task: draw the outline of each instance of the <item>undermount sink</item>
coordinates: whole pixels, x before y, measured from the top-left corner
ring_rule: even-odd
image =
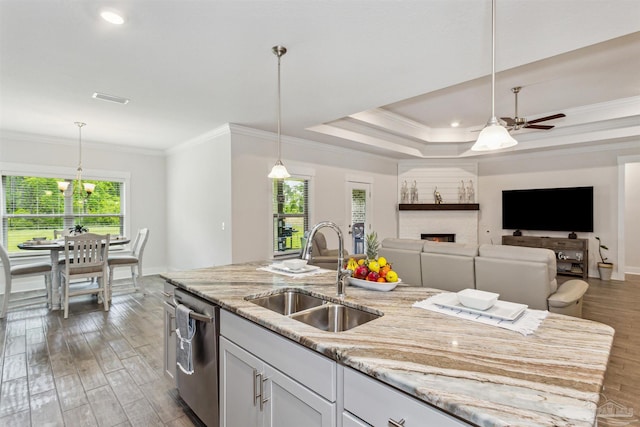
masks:
[[[246,300],[278,313],[322,330],[333,332],[339,332],[348,330],[380,317],[383,315],[337,303],[331,302],[328,297],[315,296],[304,293],[299,290],[284,290],[271,295],[254,297],[247,297]]]
[[[273,311],[285,315],[289,315],[304,310],[322,305],[325,301],[324,299],[307,294],[299,292],[295,290],[287,290],[267,296],[251,298],[248,301]]]
[[[348,330],[380,317],[381,315],[365,311],[340,304],[329,303],[319,307],[292,315],[291,318],[315,327],[319,329],[331,332],[339,332]]]

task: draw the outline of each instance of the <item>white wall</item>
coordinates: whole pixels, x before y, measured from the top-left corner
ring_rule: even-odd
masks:
[[[144,255],[144,274],[164,272],[166,268],[166,202],[164,186],[165,182],[165,157],[163,151],[132,149],[125,147],[116,147],[83,141],[83,169],[85,177],[91,178],[92,174],[101,176],[106,173],[111,172],[129,176],[129,186],[125,201],[129,216],[126,233],[133,237],[139,228],[148,227],[150,232]],[[59,169],[69,177],[75,177],[78,159],[78,141],[52,139],[35,135],[13,134],[4,133],[0,138],[0,163],[9,164],[27,165],[30,169],[51,168]],[[116,277],[129,274],[125,269],[116,269]]]
[[[168,270],[185,270],[227,264],[232,262],[231,249],[231,139],[228,126],[223,126],[202,137],[179,146],[167,153],[167,180],[166,184],[167,202],[167,239],[170,244],[167,248]]]
[[[353,180],[371,182],[373,211],[371,217],[373,228],[381,238],[396,237],[397,221],[396,203],[397,195],[397,161],[383,157],[358,153],[305,140],[282,137],[282,160],[290,172],[312,176],[310,224],[326,220],[338,223],[347,239],[349,208],[346,204],[346,181]],[[271,182],[267,175],[276,160],[277,152],[276,138],[273,134],[232,125],[232,162],[233,176],[232,180],[233,230],[233,262],[240,262],[270,259],[272,255],[272,205]],[[337,247],[337,239],[332,232],[326,232],[329,247]]]
[[[508,189],[594,186],[594,233],[578,233],[578,238],[589,238],[589,276],[598,277],[596,264],[598,260],[596,235],[600,237],[609,250],[606,256],[615,263],[613,279],[623,280],[624,274],[618,268],[618,202],[619,194],[617,157],[624,155],[636,154],[640,152],[640,144],[631,144],[631,148],[622,145],[620,150],[571,152],[563,150],[547,153],[533,153],[507,157],[499,157],[481,160],[479,164],[478,198],[480,205],[479,230],[479,243],[500,243],[502,235],[508,233],[501,228],[501,192]],[[565,237],[568,233],[550,232],[536,232],[523,230],[523,235]],[[639,218],[640,211],[628,213],[631,218]],[[554,209],[550,206],[541,208]]]

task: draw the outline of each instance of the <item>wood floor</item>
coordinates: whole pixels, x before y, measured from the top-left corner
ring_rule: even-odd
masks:
[[[177,395],[177,391],[163,375],[162,340],[163,329],[162,282],[159,277],[147,277],[144,282],[150,294],[144,297],[139,294],[115,295],[109,312],[104,312],[91,296],[76,298],[71,303],[69,318],[65,320],[59,312],[49,313],[46,308],[17,309],[9,312],[7,319],[0,322],[0,365],[2,373],[0,391],[0,426],[187,426],[202,425]]]
[[[89,297],[73,301],[68,320],[64,320],[59,312],[50,313],[44,308],[15,309],[10,311],[6,320],[0,321],[0,426],[198,426],[202,425],[177,395],[177,391],[163,375],[162,356],[163,309],[162,304],[162,279],[153,276],[144,278],[149,295],[143,298],[140,294],[114,295],[110,312],[106,313]],[[600,403],[634,411],[635,416],[616,420],[623,422],[614,424],[604,417],[599,417],[599,426],[626,425],[640,427],[640,336],[640,276],[630,276],[626,282],[589,280],[590,286],[584,301],[584,317],[610,325],[617,330]]]

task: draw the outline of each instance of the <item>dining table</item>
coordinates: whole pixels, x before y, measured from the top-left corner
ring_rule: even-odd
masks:
[[[59,271],[60,271],[59,262],[59,253],[65,250],[65,238],[60,238],[52,240],[35,239],[23,242],[17,245],[19,249],[30,251],[49,251],[51,263],[51,303],[49,309],[53,311],[61,309],[61,291],[60,287],[61,283]],[[128,244],[130,239],[123,236],[111,237],[109,247]]]

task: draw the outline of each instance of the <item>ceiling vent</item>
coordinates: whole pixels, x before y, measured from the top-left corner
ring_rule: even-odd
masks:
[[[95,92],[92,96],[93,98],[105,101],[121,104],[127,104],[129,101],[129,99],[117,96],[101,93]]]

